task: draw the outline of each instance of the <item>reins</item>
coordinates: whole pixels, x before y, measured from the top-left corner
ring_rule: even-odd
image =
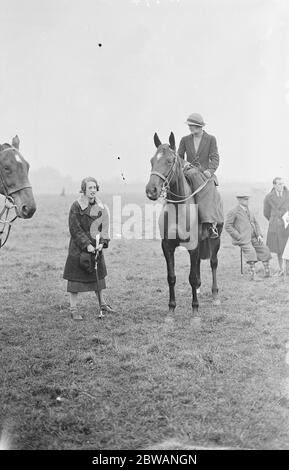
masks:
[[[162,179],[164,182],[161,190],[161,194],[166,194],[167,190],[169,190],[171,194],[177,197],[181,198],[182,196],[179,195],[172,192],[169,188],[169,186],[172,180],[175,175],[175,169],[177,162],[178,156],[175,152],[174,155],[175,158],[174,161],[166,177],[162,174],[156,171],[152,171],[150,175],[155,175]],[[165,195],[164,198],[166,202],[173,203],[177,204],[185,202],[191,198],[203,189],[207,184],[209,180],[208,178],[204,183],[200,185],[197,189],[188,196],[179,200],[176,200],[168,199]]]
[[[16,220],[18,216],[16,212],[16,214],[12,219],[8,220],[7,221],[9,212],[14,207],[16,211],[16,205],[15,205],[12,197],[8,196],[6,196],[4,206],[1,212],[0,213],[0,224],[4,224],[2,229],[0,229],[0,249],[4,246],[8,239],[12,225],[15,219]],[[4,242],[2,242],[2,236],[6,225],[8,225],[8,230]],[[6,204],[7,201],[13,204],[12,206],[8,207],[7,208]]]

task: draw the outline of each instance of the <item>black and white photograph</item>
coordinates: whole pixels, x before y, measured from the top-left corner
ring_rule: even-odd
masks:
[[[289,1],[281,0],[0,0],[0,451],[20,451],[87,451],[94,456],[89,465],[112,465],[127,468],[131,465],[199,464],[199,455],[214,455],[215,463],[226,455],[245,455],[248,451],[289,450]]]

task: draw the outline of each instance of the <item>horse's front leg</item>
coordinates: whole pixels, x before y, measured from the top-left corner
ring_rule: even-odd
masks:
[[[201,260],[200,256],[198,256],[197,265],[197,294],[200,294],[201,292],[201,276],[200,272]]]
[[[177,245],[175,240],[162,239],[162,249],[166,260],[167,266],[167,279],[169,287],[169,312],[173,314],[176,306],[175,293],[176,274],[175,276],[175,266],[174,253]]]
[[[189,250],[190,260],[190,268],[189,281],[192,288],[192,309],[193,315],[197,315],[198,313],[198,309],[199,305],[197,295],[197,290],[200,286],[200,280],[198,272],[199,266],[198,261],[199,263],[199,249],[198,247],[194,250]]]
[[[217,283],[217,275],[218,259],[217,255],[220,247],[220,238],[215,238],[217,239],[209,239],[210,247],[210,262],[212,273],[212,289],[213,305],[220,305],[220,301],[218,293],[219,291]]]

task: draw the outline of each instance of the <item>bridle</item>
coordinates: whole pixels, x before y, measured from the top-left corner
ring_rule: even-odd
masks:
[[[0,167],[0,182],[3,188],[5,199],[4,206],[0,213],[0,250],[4,246],[8,239],[13,222],[18,218],[17,207],[14,202],[13,194],[27,188],[31,188],[31,185],[27,185],[21,186],[15,188],[9,189],[3,174],[1,170],[1,165]],[[22,161],[25,161],[23,157],[20,153],[15,147],[11,146],[4,149],[0,151],[0,155],[6,151],[10,150],[14,150],[18,155]],[[8,228],[5,240],[2,243],[2,236],[6,225],[8,225]],[[16,214],[13,218],[8,220],[9,213],[13,208]],[[1,224],[3,224],[3,228],[1,228]],[[9,205],[6,205],[8,201]]]
[[[176,194],[169,189],[170,184],[172,180],[175,175],[176,167],[178,161],[178,157],[177,153],[173,151],[174,156],[174,160],[168,172],[167,176],[165,176],[161,173],[156,171],[152,171],[150,175],[155,175],[159,177],[162,181],[163,179],[163,184],[161,189],[161,193],[160,197],[163,197],[166,202],[174,203],[177,204],[185,202],[191,198],[199,192],[205,187],[209,180],[208,178],[203,184],[202,184],[193,192],[188,196],[184,198],[180,195]],[[173,196],[183,199],[177,200],[172,200],[167,198],[167,193],[168,189]]]
[[[4,246],[8,239],[12,225],[12,224],[18,217],[16,210],[16,204],[15,206],[13,198],[7,195],[5,198],[4,206],[0,213],[0,224],[3,224],[3,228],[0,228],[0,249]],[[15,210],[16,214],[12,219],[8,220],[8,216],[10,211],[13,207]],[[2,236],[6,225],[8,225],[8,229],[4,243],[2,240]],[[9,205],[9,207],[6,206],[7,201],[12,203],[12,205]]]

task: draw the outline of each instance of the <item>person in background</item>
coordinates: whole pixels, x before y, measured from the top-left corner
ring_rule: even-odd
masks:
[[[78,293],[83,292],[94,291],[98,297],[100,311],[99,316],[103,316],[104,312],[112,312],[112,308],[103,301],[103,291],[106,287],[105,279],[107,272],[102,248],[108,248],[109,242],[109,219],[107,210],[96,194],[99,189],[96,179],[92,177],[85,177],[81,183],[81,195],[71,206],[69,214],[69,228],[71,237],[69,245],[68,254],[64,270],[63,278],[67,280],[67,290],[70,296],[70,307],[71,317],[75,320],[83,320],[83,316],[79,312],[77,307]],[[97,251],[97,274],[95,267],[96,243],[97,237],[101,241]]]
[[[237,195],[238,205],[228,213],[225,224],[225,228],[232,238],[232,244],[240,247],[249,266],[250,279],[254,281],[255,273],[255,265],[257,261],[261,261],[264,266],[265,278],[270,276],[269,260],[271,259],[271,254],[268,247],[263,242],[263,238],[260,227],[255,217],[249,209],[249,195]]]
[[[279,276],[284,274],[282,257],[289,234],[289,226],[285,229],[285,223],[282,217],[285,216],[287,211],[289,211],[289,192],[281,177],[275,177],[273,181],[273,187],[269,194],[267,194],[264,200],[263,211],[265,218],[269,221],[269,225],[267,235],[267,239],[266,243],[272,253],[276,253],[278,258],[279,268]]]
[[[283,265],[283,272],[285,276],[288,276],[289,272],[289,236],[288,238],[282,255]],[[286,229],[289,224],[289,213],[284,216],[283,215],[284,224],[285,222],[285,227]]]

